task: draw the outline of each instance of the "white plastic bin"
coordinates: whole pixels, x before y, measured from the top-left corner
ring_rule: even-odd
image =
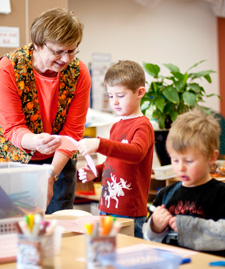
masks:
[[[35,213],[44,213],[46,209],[47,197],[48,180],[50,172],[53,168],[51,165],[45,164],[41,165],[25,164],[9,162],[0,163],[0,219],[21,217],[26,214]]]

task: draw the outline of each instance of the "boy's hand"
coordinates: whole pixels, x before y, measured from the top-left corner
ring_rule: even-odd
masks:
[[[169,225],[176,233],[177,231],[176,220],[176,216],[173,216],[169,221]]]
[[[86,182],[94,180],[96,177],[92,171],[89,167],[82,167],[84,168],[80,168],[78,171],[78,176],[80,181],[81,179],[82,183],[86,183]]]
[[[80,153],[84,156],[91,153],[97,152],[98,146],[99,148],[100,139],[98,138],[86,138],[81,140],[77,143],[77,147]]]
[[[152,230],[156,233],[160,233],[164,231],[165,229],[169,224],[169,220],[170,220],[172,216],[169,212],[165,207],[165,205],[161,205],[163,206],[157,206],[152,216]]]

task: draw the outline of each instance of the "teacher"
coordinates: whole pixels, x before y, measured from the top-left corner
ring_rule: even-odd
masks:
[[[89,72],[86,66],[77,56],[83,33],[83,25],[73,13],[60,8],[54,8],[44,12],[34,20],[31,26],[31,43],[5,55],[0,60],[0,162],[16,162],[38,164],[52,164],[53,170],[48,180],[47,208],[46,213],[50,214],[59,210],[72,208],[75,197],[76,173],[76,152],[61,149],[57,150],[61,143],[59,135],[67,135],[79,141],[83,136],[89,102],[91,80]]]

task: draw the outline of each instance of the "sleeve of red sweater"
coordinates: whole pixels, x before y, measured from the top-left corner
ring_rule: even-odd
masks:
[[[10,61],[5,57],[3,57],[0,62],[0,124],[3,128],[6,139],[11,141],[16,147],[21,147],[20,143],[22,138],[24,134],[30,132],[26,125],[24,114],[22,109],[21,100],[17,92],[17,88],[15,76],[13,67]]]
[[[109,137],[113,139],[110,139],[100,138],[100,143],[98,150],[98,152],[108,157],[112,157],[118,159],[119,159],[128,163],[135,164],[139,163],[143,160],[146,155],[149,148],[154,142],[154,134],[152,129],[150,125],[146,124],[141,124],[143,125],[138,126],[137,130],[134,135],[132,139],[131,143],[122,143],[118,141],[114,141],[112,136]]]

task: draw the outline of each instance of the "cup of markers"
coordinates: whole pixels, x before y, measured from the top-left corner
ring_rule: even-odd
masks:
[[[116,236],[119,231],[121,226],[119,222],[117,221],[115,217],[109,216],[100,216],[100,217],[99,221],[92,223],[86,223],[85,226],[86,254],[86,264],[87,264],[86,268],[89,269],[102,268],[99,262],[98,257],[105,254],[110,254],[115,253],[116,249]]]
[[[24,216],[22,220],[21,220],[16,224],[18,237],[17,263],[17,268],[22,269],[26,268],[27,269],[31,268],[38,269],[36,268],[54,267],[54,256],[59,252],[61,241],[62,232],[61,227],[57,225],[57,220],[46,221],[42,218],[40,214],[30,214]]]

